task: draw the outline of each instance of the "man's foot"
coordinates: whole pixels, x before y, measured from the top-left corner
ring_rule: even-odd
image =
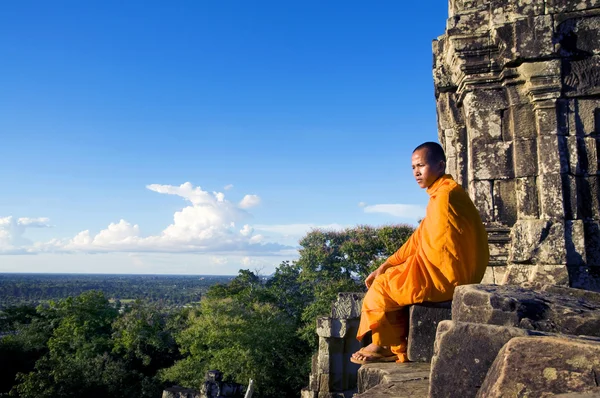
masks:
[[[376,345],[372,343],[358,351],[353,354],[350,360],[354,363],[361,364],[380,362],[395,362],[398,358],[397,354],[392,353],[389,347]]]

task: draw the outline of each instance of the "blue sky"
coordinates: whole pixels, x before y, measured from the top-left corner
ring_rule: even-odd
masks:
[[[414,2],[386,1],[105,1],[39,1],[6,2],[0,15],[0,217],[0,272],[65,272],[191,274],[236,274],[240,268],[259,269],[267,275],[283,260],[296,258],[297,240],[313,227],[341,228],[361,224],[415,223],[423,215],[428,196],[415,184],[410,171],[410,153],[420,142],[437,140],[431,41],[444,32],[448,3],[438,0]]]

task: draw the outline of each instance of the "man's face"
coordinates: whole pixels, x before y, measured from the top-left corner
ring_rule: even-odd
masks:
[[[420,149],[414,152],[412,156],[412,164],[413,174],[420,188],[427,188],[441,176],[444,174],[445,169],[445,165],[443,161],[435,162],[431,162],[428,158],[428,149],[424,148],[425,149]]]

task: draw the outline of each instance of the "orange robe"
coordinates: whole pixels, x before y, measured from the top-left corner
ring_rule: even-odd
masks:
[[[426,211],[426,216],[405,244],[386,261],[392,266],[375,279],[365,296],[362,306],[361,320],[357,336],[360,341],[368,331],[373,331],[373,342],[378,345],[391,346],[393,352],[397,354],[400,362],[406,361],[406,343],[408,320],[405,306],[423,302],[438,302],[451,300],[455,286],[480,282],[488,265],[489,253],[487,233],[477,210],[463,188],[456,183],[451,176],[446,174],[434,182],[427,190],[430,198]]]

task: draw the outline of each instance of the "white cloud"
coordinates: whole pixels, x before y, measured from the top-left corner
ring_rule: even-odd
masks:
[[[250,236],[254,231],[254,229],[249,225],[247,224],[246,223],[240,231],[240,233],[244,236]]]
[[[212,264],[219,265],[224,265],[228,263],[228,259],[226,257],[218,256],[212,256],[210,259]]]
[[[249,213],[226,199],[222,192],[208,192],[187,182],[179,186],[153,184],[146,186],[149,190],[160,193],[179,196],[191,204],[174,213],[172,222],[159,235],[143,236],[140,227],[125,220],[109,224],[107,228],[94,235],[88,230],[83,231],[69,239],[56,239],[43,243],[33,243],[21,238],[26,227],[48,227],[49,220],[45,218],[32,219],[24,218],[16,220],[12,217],[0,218],[0,253],[14,253],[19,251],[57,253],[65,252],[94,253],[124,252],[133,253],[149,252],[180,253],[223,253],[232,254],[259,253],[266,256],[279,254],[290,247],[266,239],[263,235],[255,234],[252,226],[242,222],[251,217]],[[248,208],[259,203],[261,199],[255,195],[246,195],[242,201]],[[244,225],[241,229],[236,225]]]
[[[364,207],[364,213],[379,213],[388,214],[393,216],[406,218],[413,219],[419,219],[425,217],[425,208],[421,206],[417,205],[395,204],[379,204],[375,205],[371,205]]]
[[[31,246],[32,242],[23,236],[28,228],[46,228],[50,227],[48,218],[21,218],[17,219],[11,216],[0,218],[0,253],[7,254],[27,254],[30,250],[27,246]]]
[[[227,185],[222,189],[227,190],[231,190],[234,186],[233,184],[229,184]]]
[[[240,201],[239,206],[240,208],[245,209],[252,207],[257,206],[261,201],[260,197],[256,195],[245,195],[243,199]]]
[[[358,206],[363,208],[367,206],[367,203],[363,202],[359,202],[358,205]]]

